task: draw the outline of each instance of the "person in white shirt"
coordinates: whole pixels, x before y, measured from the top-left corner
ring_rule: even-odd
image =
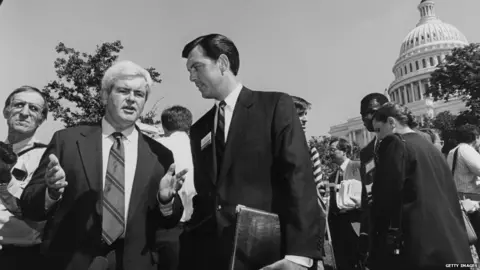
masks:
[[[112,269],[129,270],[154,270],[158,261],[158,255],[154,249],[156,229],[163,227],[173,227],[177,225],[183,213],[182,201],[176,194],[183,183],[186,170],[174,172],[175,168],[171,151],[146,135],[141,133],[135,123],[142,113],[153,83],[149,71],[130,61],[119,61],[107,69],[102,80],[100,96],[105,108],[105,114],[100,123],[89,125],[82,125],[57,131],[54,135],[38,167],[21,196],[20,205],[25,216],[38,221],[48,220],[42,245],[47,260],[45,270],[86,269],[109,265],[117,265]]]
[[[2,269],[30,269],[34,267],[41,267],[42,259],[39,248],[43,234],[44,222],[34,222],[23,217],[22,212],[17,202],[37,167],[46,147],[35,138],[35,134],[39,126],[46,120],[48,112],[48,103],[44,96],[37,88],[29,86],[23,86],[14,90],[6,99],[3,113],[8,125],[8,136],[4,143],[11,145],[13,151],[18,157],[12,169],[12,177],[5,179],[0,179],[0,247],[0,265]]]
[[[447,160],[448,164],[453,173],[453,178],[457,188],[461,202],[467,212],[473,227],[478,236],[480,233],[480,208],[479,204],[480,198],[480,154],[476,151],[476,147],[480,144],[480,133],[477,126],[467,124],[462,126],[457,129],[457,134],[456,138],[459,144],[448,153]],[[477,252],[480,252],[480,240],[475,245]]]
[[[157,138],[157,141],[161,143],[169,149],[173,154],[176,170],[188,169],[183,186],[178,192],[184,207],[184,212],[178,226],[172,229],[168,229],[157,233],[157,241],[161,242],[159,253],[162,257],[160,260],[159,270],[176,270],[181,262],[180,257],[180,250],[188,247],[183,244],[180,237],[184,229],[185,223],[189,221],[193,212],[192,199],[196,194],[193,179],[193,164],[190,140],[188,133],[192,123],[192,114],[187,108],[177,105],[164,110],[161,115],[161,121],[164,132],[164,135]]]

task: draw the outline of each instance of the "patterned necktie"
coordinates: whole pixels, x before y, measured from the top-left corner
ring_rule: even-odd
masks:
[[[225,101],[220,101],[219,106],[217,118],[217,126],[215,134],[216,158],[217,156],[217,169],[219,172],[223,160],[223,156],[225,148],[225,108],[226,104]]]
[[[108,162],[103,195],[102,235],[102,237],[109,246],[124,233],[125,223],[125,199],[124,188],[125,176],[124,153],[124,147],[122,140],[123,135],[119,132],[116,132],[111,135],[114,139],[114,143],[110,151]]]
[[[379,154],[378,152],[380,147],[381,141],[381,140],[376,139],[374,147],[374,154],[375,160],[378,164],[379,160]]]
[[[313,169],[314,176],[314,180],[316,184],[320,184],[319,183],[322,179],[321,180],[322,173],[321,175],[321,170],[320,163],[321,165],[319,153],[316,148],[312,146],[310,149],[310,152]]]

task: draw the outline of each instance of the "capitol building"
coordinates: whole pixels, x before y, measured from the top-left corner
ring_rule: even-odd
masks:
[[[468,41],[462,33],[452,25],[442,22],[435,14],[434,1],[430,0],[422,0],[418,7],[420,14],[420,19],[415,28],[408,33],[401,44],[400,53],[392,68],[394,79],[384,94],[388,96],[389,100],[407,106],[417,118],[419,122],[423,122],[424,116],[433,117],[438,113],[444,111],[449,111],[453,114],[457,114],[465,109],[464,103],[458,99],[452,99],[448,102],[441,101],[433,102],[431,98],[426,98],[424,94],[429,84],[430,75],[435,69],[438,64],[443,61],[446,55],[450,54],[452,49],[468,45]],[[348,119],[346,123],[333,126],[329,130],[330,135],[335,136],[347,137],[351,141],[355,142],[362,147],[366,145],[373,138],[374,134],[367,131],[363,125],[360,115],[357,117]]]

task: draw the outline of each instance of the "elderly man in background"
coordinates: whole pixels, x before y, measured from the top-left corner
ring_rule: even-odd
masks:
[[[161,257],[158,270],[176,270],[181,262],[180,257],[180,251],[188,248],[188,244],[180,241],[186,237],[180,237],[184,231],[185,223],[189,221],[193,211],[192,199],[196,194],[193,179],[193,164],[190,140],[188,133],[192,124],[192,113],[187,108],[176,105],[164,110],[161,115],[161,121],[164,132],[164,136],[159,137],[157,140],[172,151],[175,164],[177,170],[188,169],[184,184],[179,191],[179,195],[185,209],[179,224],[175,228],[162,230],[157,231],[157,241],[159,244],[159,253]],[[187,261],[188,258],[181,258]]]
[[[2,149],[13,155],[11,164],[13,167],[10,172],[0,178],[0,239],[1,248],[0,253],[0,268],[7,270],[24,270],[42,267],[42,258],[40,254],[40,246],[45,222],[34,222],[24,218],[17,202],[39,164],[40,159],[46,149],[46,145],[42,144],[34,137],[39,126],[47,119],[48,107],[45,97],[37,88],[29,86],[23,86],[16,89],[7,97],[3,111],[8,127],[8,136],[5,142],[8,149]],[[8,153],[2,152],[2,162],[10,163],[4,158]]]
[[[155,250],[155,232],[161,227],[175,227],[180,220],[183,210],[180,197],[174,196],[183,183],[185,170],[174,175],[173,155],[167,148],[140,132],[135,123],[140,116],[150,93],[152,82],[149,72],[131,61],[121,61],[108,68],[102,80],[101,97],[106,109],[101,122],[95,125],[68,128],[55,133],[42,158],[39,166],[23,193],[21,199],[21,207],[25,216],[38,221],[47,220],[42,248],[45,253],[47,262],[45,269],[58,270],[111,269],[124,270],[154,270],[158,261],[158,255]]]

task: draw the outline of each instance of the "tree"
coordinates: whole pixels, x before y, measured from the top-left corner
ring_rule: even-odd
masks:
[[[321,163],[322,177],[326,181],[330,175],[338,169],[338,165],[333,162],[330,155],[329,146],[331,141],[334,137],[327,136],[323,135],[324,136],[313,136],[309,141],[309,146],[312,147],[312,146],[316,148],[319,154]],[[353,142],[352,147],[352,154],[350,158],[353,160],[358,160],[359,158],[360,148],[357,143]]]
[[[81,124],[98,123],[105,112],[105,108],[101,101],[100,91],[101,87],[101,82],[104,72],[118,59],[118,53],[124,48],[119,40],[113,42],[107,42],[97,46],[94,54],[90,54],[67,47],[64,43],[60,42],[55,49],[60,56],[55,60],[54,65],[58,79],[47,84],[42,90],[47,98],[49,109],[52,113],[55,120],[59,119],[64,123],[67,128]],[[158,124],[157,116],[155,107],[139,119],[143,122]],[[151,67],[146,70],[148,70],[154,82],[161,84],[160,73]]]
[[[480,43],[473,43],[465,47],[453,49],[451,55],[446,56],[445,61],[437,66],[437,69],[431,74],[430,85],[426,92],[427,96],[432,96],[434,101],[441,100],[447,101],[453,97],[459,97],[465,102],[468,109],[468,114],[480,119]]]
[[[419,127],[422,128],[432,128],[433,124],[433,118],[430,117],[426,114],[424,114],[423,116],[422,114],[423,122],[419,123]]]
[[[440,132],[440,137],[445,140],[445,136],[447,132],[455,129],[455,124],[456,116],[451,113],[452,112],[446,111],[444,111],[439,113],[433,118],[432,123],[432,127],[436,129]]]

